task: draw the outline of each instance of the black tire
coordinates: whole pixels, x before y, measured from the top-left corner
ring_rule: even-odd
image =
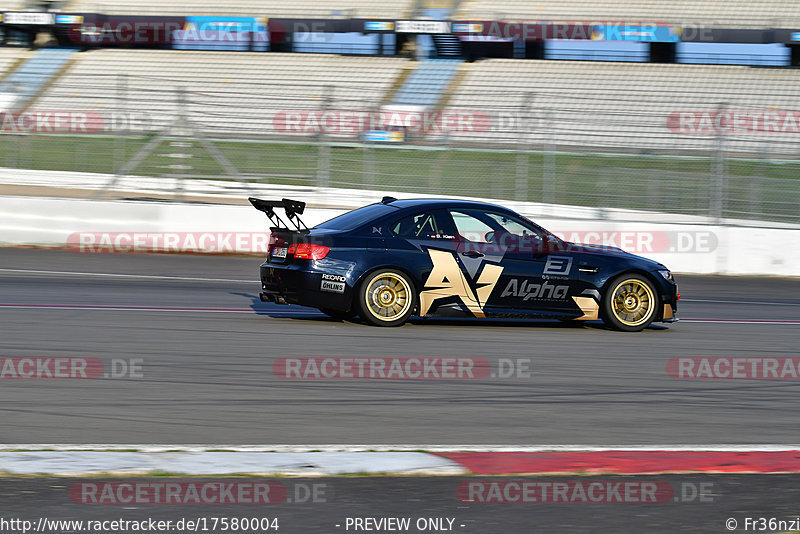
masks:
[[[373,326],[399,326],[405,323],[413,312],[417,297],[412,281],[403,273],[395,269],[383,268],[368,274],[361,283],[356,293],[356,306],[362,319]]]
[[[608,285],[601,304],[601,316],[606,325],[616,330],[628,332],[639,332],[646,328],[657,316],[661,304],[658,292],[652,281],[646,277],[635,273],[627,273],[614,278]]]
[[[346,312],[324,308],[318,308],[321,312],[325,314],[334,319],[342,321],[351,319],[355,317],[356,313],[352,310]]]

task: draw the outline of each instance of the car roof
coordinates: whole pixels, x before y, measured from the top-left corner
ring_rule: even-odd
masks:
[[[423,208],[427,207],[432,208],[460,208],[465,209],[469,208],[476,209],[485,209],[500,210],[508,212],[513,211],[498,205],[477,201],[450,199],[423,199],[411,199],[395,200],[389,203],[389,205],[402,209]]]

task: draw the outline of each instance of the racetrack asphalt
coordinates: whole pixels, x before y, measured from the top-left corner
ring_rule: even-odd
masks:
[[[281,478],[270,481],[285,486],[286,501],[258,506],[242,504],[195,504],[186,498],[169,505],[118,501],[117,493],[87,492],[82,499],[81,483],[103,488],[121,479],[31,478],[0,478],[3,512],[0,521],[14,519],[31,521],[34,528],[41,520],[83,520],[82,528],[53,530],[47,532],[134,531],[120,528],[91,529],[85,521],[172,521],[172,526],[182,519],[200,522],[200,531],[223,531],[222,527],[212,528],[215,517],[220,525],[222,518],[270,519],[270,526],[277,517],[279,529],[258,531],[307,534],[367,531],[353,526],[356,519],[409,518],[410,529],[369,529],[380,532],[431,532],[452,531],[466,534],[545,533],[713,533],[730,532],[735,520],[736,531],[758,531],[789,531],[798,526],[798,487],[795,475],[696,475],[622,476],[481,478],[477,477],[435,477]],[[534,484],[539,488],[558,483],[588,488],[594,483],[605,489],[593,496],[625,496],[625,488],[654,482],[669,497],[652,502],[588,502],[589,490],[582,500],[579,493],[570,490],[567,501],[486,502],[464,499],[458,488],[478,482],[485,484],[485,491],[472,496],[488,496],[492,486],[515,489],[507,492],[511,499],[522,499],[519,489],[523,483]],[[206,483],[235,483],[262,482],[266,479],[177,479],[161,477],[122,479],[132,487],[161,484],[184,481],[200,487]],[[425,518],[453,519],[452,530],[426,527]],[[106,495],[95,504],[86,504],[90,496]],[[538,500],[545,492],[541,488],[528,494]],[[173,533],[193,530],[172,528]],[[130,500],[131,492],[120,494]]]
[[[682,297],[677,325],[657,325],[637,335],[610,331],[597,324],[507,321],[416,320],[401,328],[381,328],[330,319],[313,309],[260,303],[257,258],[159,255],[84,255],[63,251],[0,249],[0,357],[92,357],[110,366],[112,358],[140,364],[142,377],[89,380],[0,380],[0,442],[11,443],[462,444],[709,445],[797,444],[799,380],[673,380],[665,368],[674,357],[797,357],[800,334],[800,279],[676,276]],[[485,358],[495,366],[499,359],[530,359],[531,376],[466,380],[284,380],[273,375],[272,364],[277,357],[401,357],[412,356]]]

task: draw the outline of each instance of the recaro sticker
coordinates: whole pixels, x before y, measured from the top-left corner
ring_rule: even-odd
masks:
[[[344,293],[346,285],[346,277],[339,275],[323,274],[320,289],[323,291],[339,293]]]

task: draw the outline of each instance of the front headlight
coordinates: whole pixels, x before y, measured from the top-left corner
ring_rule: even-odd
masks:
[[[673,281],[672,273],[668,270],[658,270],[657,272],[665,279],[668,281]]]

